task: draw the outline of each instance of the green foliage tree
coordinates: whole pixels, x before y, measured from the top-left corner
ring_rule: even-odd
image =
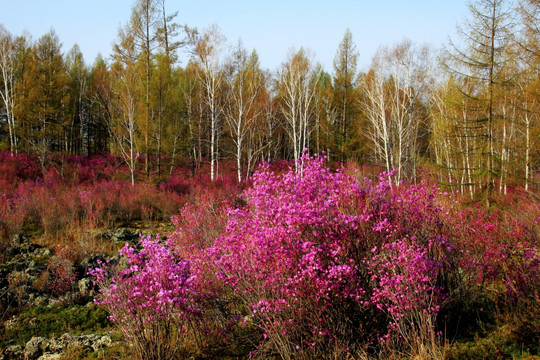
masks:
[[[357,64],[359,55],[352,37],[352,34],[348,28],[339,46],[338,51],[334,59],[333,93],[334,97],[333,105],[336,111],[336,117],[334,125],[334,138],[336,145],[336,155],[343,162],[347,156],[347,151],[351,138],[351,127],[358,119],[359,112],[358,105],[358,75]]]
[[[444,65],[456,80],[455,83],[464,97],[468,98],[471,103],[468,113],[469,136],[474,139],[465,151],[473,155],[476,165],[471,169],[479,183],[475,186],[481,189],[482,198],[488,207],[491,202],[493,190],[495,186],[495,178],[500,169],[497,164],[495,154],[496,142],[500,140],[494,137],[495,127],[499,122],[504,121],[501,109],[497,105],[499,95],[504,94],[503,87],[511,75],[506,70],[506,66],[511,59],[512,55],[508,50],[512,40],[513,24],[510,9],[505,0],[477,0],[469,4],[470,17],[463,26],[458,28],[461,40],[464,45],[463,49],[451,42],[450,49],[446,51],[446,59]]]
[[[86,93],[87,92],[89,75],[88,70],[85,64],[83,56],[78,45],[74,45],[68,53],[66,57],[66,67],[68,71],[69,81],[68,95],[69,97],[69,119],[66,119],[68,127],[67,152],[81,154],[84,147],[84,142],[88,137],[86,132],[88,128],[89,116],[88,105]]]
[[[67,91],[69,83],[69,79],[61,50],[61,43],[54,30],[50,30],[47,34],[43,35],[32,48],[23,75],[24,79],[22,80],[25,90],[21,95],[18,117],[24,122],[25,130],[25,140],[28,148],[41,153],[48,150],[59,151],[67,151],[68,125],[66,121],[66,112],[69,100]]]
[[[86,152],[88,155],[97,153],[109,149],[109,124],[111,123],[112,111],[112,100],[113,102],[111,75],[107,64],[100,54],[98,55],[88,75],[88,87],[86,93],[86,99],[89,109],[89,120],[86,124],[87,128],[85,131],[87,137],[86,144]]]

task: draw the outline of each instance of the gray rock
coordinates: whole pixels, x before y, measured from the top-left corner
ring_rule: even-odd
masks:
[[[82,335],[77,337],[77,345],[82,348],[86,350],[90,350],[93,349],[93,344],[101,338],[98,335],[94,334],[89,334],[87,335]]]
[[[137,233],[133,233],[129,230],[125,228],[119,228],[114,234],[111,239],[115,241],[121,242],[125,242],[133,239],[137,237]]]
[[[49,344],[49,351],[52,353],[61,353],[71,347],[73,347],[77,345],[77,338],[71,334],[70,333],[66,333],[61,336],[62,337],[56,338],[54,338],[50,339]]]
[[[96,352],[101,349],[107,347],[111,346],[112,342],[112,340],[110,336],[106,335],[107,336],[103,336],[97,340],[96,340],[92,346],[93,351]]]
[[[60,338],[60,343],[63,349],[65,350],[72,347],[78,347],[83,349],[87,351],[92,349],[92,339],[100,337],[96,335],[90,335],[74,336],[68,333],[64,333]]]
[[[61,338],[53,338],[49,340],[49,351],[52,353],[61,353],[64,349],[64,345],[60,339]]]
[[[24,355],[24,350],[22,346],[20,345],[10,345],[5,348],[1,354],[1,355],[0,359],[4,360],[13,359],[22,359]]]
[[[27,243],[29,243],[29,240],[27,236],[23,234],[14,234],[12,238],[12,245],[16,247],[19,247]]]
[[[38,295],[31,301],[31,305],[34,306],[40,306],[49,305],[52,299],[50,297],[42,295]]]
[[[78,281],[78,287],[80,295],[84,297],[92,296],[94,292],[93,289],[93,281],[89,278],[84,278]]]
[[[24,349],[20,346],[11,346],[12,350],[5,349],[0,360],[9,359],[40,360],[51,360],[60,359],[62,354],[71,348],[75,347],[87,352],[95,352],[112,345],[112,340],[110,336],[102,336],[95,334],[91,334],[76,336],[69,333],[65,333],[60,338],[53,338],[49,340],[41,337],[33,337],[26,345]]]
[[[63,348],[66,348],[72,346],[72,345],[75,341],[75,336],[69,333],[64,333],[59,339],[62,344],[63,344]]]
[[[56,353],[45,353],[36,360],[58,360],[62,358],[62,354]]]
[[[24,351],[24,360],[35,360],[39,358],[47,349],[48,345],[48,340],[42,337],[32,337],[30,341],[26,345]]]

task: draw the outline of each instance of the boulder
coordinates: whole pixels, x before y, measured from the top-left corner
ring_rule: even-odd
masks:
[[[62,345],[62,349],[66,349],[69,347],[74,346],[76,339],[77,338],[73,335],[69,333],[64,333],[59,339],[59,340]]]
[[[5,348],[1,354],[0,359],[3,360],[8,360],[23,359],[24,355],[24,350],[22,346],[20,345],[10,345]]]
[[[91,351],[93,350],[93,346],[96,341],[100,340],[100,336],[95,334],[89,334],[87,335],[82,335],[77,337],[77,345],[81,348],[87,351]]]
[[[62,354],[56,353],[45,353],[36,360],[59,360],[62,358]]]
[[[120,242],[125,242],[137,238],[138,234],[134,233],[129,230],[125,228],[121,228],[116,231],[112,237],[112,240]]]
[[[94,286],[93,285],[93,281],[89,278],[82,278],[82,279],[78,281],[78,286],[79,292],[82,297],[87,297],[92,296],[94,292],[93,290]]]
[[[28,341],[24,349],[24,360],[36,360],[47,350],[49,341],[47,339],[42,337],[32,337],[30,341]]]
[[[30,242],[28,238],[25,234],[14,234],[12,238],[11,244],[15,247],[20,247]]]
[[[95,341],[92,346],[93,351],[96,352],[101,349],[112,345],[112,340],[110,336],[106,335],[107,336],[103,336]]]

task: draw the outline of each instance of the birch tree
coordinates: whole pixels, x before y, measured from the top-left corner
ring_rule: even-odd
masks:
[[[120,63],[116,63],[111,70],[113,74],[113,87],[114,91],[112,105],[112,114],[110,126],[111,135],[115,140],[115,147],[123,158],[130,171],[131,184],[134,186],[137,162],[140,155],[137,144],[137,139],[139,130],[137,124],[136,117],[136,113],[140,107],[137,94],[137,82],[136,75],[132,69]]]
[[[15,106],[16,74],[16,46],[12,36],[4,27],[1,23],[0,26],[0,78],[2,82],[0,88],[0,96],[3,103],[8,130],[8,135],[10,147],[10,152],[12,155],[17,152],[17,140],[15,119],[14,112]]]
[[[540,122],[540,2],[533,0],[523,0],[519,2],[518,11],[521,21],[521,27],[518,39],[518,45],[521,49],[521,60],[523,67],[519,77],[518,85],[520,92],[519,103],[520,101],[519,112],[525,139],[523,167],[524,169],[524,188],[529,191],[532,181],[533,163],[534,165],[533,155],[539,156],[537,143],[539,136],[538,134]]]
[[[233,142],[236,149],[236,154],[237,176],[238,182],[242,182],[242,164],[244,148],[248,137],[253,134],[253,128],[258,117],[259,118],[262,112],[257,101],[261,93],[263,85],[263,75],[259,65],[258,56],[254,50],[249,57],[247,52],[240,42],[229,61],[229,68],[227,80],[229,89],[225,109],[225,117],[231,133]],[[251,148],[247,151],[253,151]]]
[[[431,66],[428,47],[416,48],[411,42],[407,40],[390,48],[380,48],[373,58],[371,67],[363,82],[362,89],[364,93],[361,103],[371,128],[369,134],[373,154],[376,162],[383,164],[388,172],[394,169],[399,170],[395,177],[396,184],[403,179],[414,178],[419,154],[419,138],[426,135],[420,131],[425,128],[426,115],[422,104],[427,100],[422,96],[429,88],[425,85],[430,82]]]
[[[221,33],[216,24],[205,30],[201,36],[194,32],[191,36],[191,41],[194,46],[193,56],[198,63],[200,71],[199,76],[204,92],[204,102],[207,108],[208,112],[210,132],[209,146],[210,166],[210,172],[211,180],[214,181],[216,177],[217,164],[219,152],[218,143],[222,124],[223,108],[219,101],[220,93],[223,83],[223,79],[221,59],[222,45],[225,41],[225,37]]]
[[[302,155],[303,150],[309,148],[309,137],[312,131],[314,118],[312,106],[316,92],[315,84],[318,72],[312,64],[311,54],[302,48],[298,52],[290,52],[287,62],[283,64],[278,73],[278,78],[279,94],[281,102],[281,111],[286,121],[287,132],[291,142],[295,164],[296,171],[301,171],[298,161]]]

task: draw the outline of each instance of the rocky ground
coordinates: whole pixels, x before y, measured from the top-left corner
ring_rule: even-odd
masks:
[[[20,345],[10,345],[5,348],[0,359],[50,360],[55,359],[61,359],[63,353],[74,348],[80,349],[85,352],[97,352],[104,348],[109,347],[113,341],[109,335],[102,336],[95,334],[91,334],[76,336],[69,333],[64,333],[61,337],[48,339],[43,337],[33,337],[24,346]]]
[[[15,359],[36,360],[61,359],[64,353],[77,349],[78,353],[90,354],[103,351],[117,342],[110,335],[111,328],[104,312],[92,303],[95,292],[92,280],[87,274],[89,268],[96,267],[98,260],[118,261],[118,256],[107,259],[100,255],[91,254],[77,261],[70,261],[59,257],[53,250],[35,243],[24,234],[17,234],[12,239],[7,252],[7,260],[0,265],[0,307],[2,319],[0,331],[0,360]],[[122,228],[113,233],[102,233],[101,237],[116,243],[123,243],[140,237],[138,232]],[[68,284],[59,283],[55,276],[67,277]],[[67,274],[62,273],[62,266],[67,267]]]

